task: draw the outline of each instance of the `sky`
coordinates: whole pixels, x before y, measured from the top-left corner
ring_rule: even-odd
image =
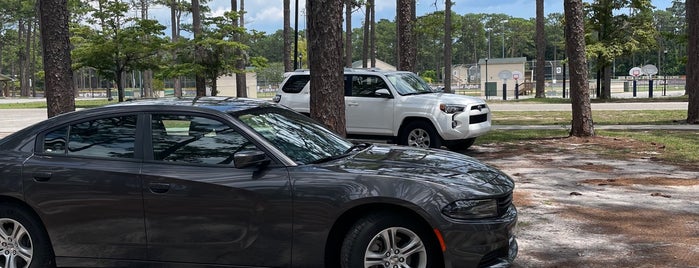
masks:
[[[502,13],[513,17],[526,18],[534,18],[536,10],[535,0],[452,0],[453,4],[452,9],[456,14],[479,13]],[[245,0],[245,25],[248,30],[253,29],[271,34],[283,28],[283,0]],[[383,18],[393,20],[396,13],[396,0],[375,0],[377,21]],[[416,10],[418,17],[438,10],[444,10],[444,0],[417,0]],[[217,16],[221,15],[226,11],[230,10],[230,0],[211,0],[208,4],[212,11],[210,15]],[[150,15],[169,28],[170,24],[169,11],[166,7],[157,6],[150,10]],[[563,1],[558,0],[554,1],[549,0],[545,2],[544,13],[563,13]],[[300,13],[299,18],[299,29],[305,29],[305,0],[298,0]],[[360,27],[364,16],[363,8],[354,12],[352,24],[354,28]],[[672,5],[672,0],[651,0],[652,4],[658,9],[663,10]],[[293,22],[295,0],[291,0],[292,26]]]

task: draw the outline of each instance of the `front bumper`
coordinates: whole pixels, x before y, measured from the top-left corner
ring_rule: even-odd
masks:
[[[461,140],[478,137],[483,135],[490,131],[492,127],[492,116],[488,107],[478,110],[468,110],[464,112],[456,114],[447,114],[440,111],[437,119],[439,122],[437,128],[439,133],[443,140]],[[470,109],[470,106],[466,108]]]
[[[453,222],[449,227],[441,229],[447,249],[444,253],[445,267],[454,268],[489,267],[509,267],[517,256],[518,246],[513,230],[516,225],[517,217],[516,209],[513,205],[504,216],[499,218],[485,221],[465,221]]]

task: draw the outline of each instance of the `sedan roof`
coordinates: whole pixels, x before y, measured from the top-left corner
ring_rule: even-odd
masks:
[[[82,119],[86,116],[112,114],[116,112],[162,111],[183,111],[192,109],[202,111],[207,110],[226,113],[236,112],[261,107],[272,107],[277,105],[268,101],[253,99],[230,97],[182,97],[178,98],[143,99],[113,104],[95,108],[86,109],[68,113],[53,117],[38,123],[16,132],[0,140],[0,148],[17,148],[25,143],[26,139],[29,139],[40,131],[44,129],[59,125],[70,121]]]
[[[206,108],[223,112],[234,112],[259,107],[263,107],[276,106],[273,103],[266,101],[255,99],[228,97],[180,97],[178,98],[168,98],[148,99],[129,101],[106,106],[107,107],[132,106],[145,106],[149,105],[156,106],[186,106]]]

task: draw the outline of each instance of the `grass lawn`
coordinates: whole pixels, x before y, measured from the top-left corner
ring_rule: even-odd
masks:
[[[699,160],[699,132],[693,131],[668,131],[664,130],[646,131],[627,131],[605,130],[603,131],[596,131],[596,135],[606,137],[614,137],[632,139],[648,146],[662,148],[661,153],[654,158],[676,164],[689,165],[695,165]],[[559,139],[568,137],[568,130],[560,129],[562,130],[496,130],[478,138],[475,145],[480,145],[492,143],[506,144],[516,150],[518,146],[523,146],[521,142],[534,141],[546,142],[546,140]],[[599,154],[611,157],[623,159],[626,152],[607,148],[601,147],[597,149]]]

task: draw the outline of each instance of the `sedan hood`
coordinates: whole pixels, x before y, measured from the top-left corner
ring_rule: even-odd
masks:
[[[467,197],[488,196],[505,194],[511,192],[514,187],[514,182],[506,175],[491,167],[484,164],[473,158],[449,151],[399,146],[376,145],[344,160],[336,162],[337,167],[351,173],[360,173],[394,177],[434,184]]]

